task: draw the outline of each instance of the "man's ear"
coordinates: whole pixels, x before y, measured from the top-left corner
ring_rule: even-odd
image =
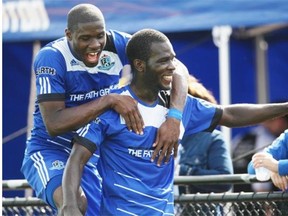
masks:
[[[144,61],[139,59],[135,59],[133,63],[135,67],[136,70],[140,72],[143,72],[145,68],[145,62]]]
[[[66,38],[70,41],[72,40],[72,34],[70,30],[66,28],[65,30],[65,34]]]

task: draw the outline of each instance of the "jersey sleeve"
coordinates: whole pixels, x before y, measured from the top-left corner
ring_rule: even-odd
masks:
[[[76,131],[76,134],[73,138],[72,143],[76,142],[81,145],[88,149],[92,154],[99,148],[101,144],[104,139],[105,135],[105,124],[106,124],[104,120],[102,121],[99,116],[98,118],[97,118],[93,121],[85,126],[81,128]]]
[[[113,128],[113,123],[115,124],[116,121],[119,121],[119,114],[112,110],[110,110],[105,112],[94,120],[85,126],[77,130],[72,142],[72,143],[76,142],[81,145],[85,147],[92,153],[94,153],[101,145],[104,141],[106,137],[109,137],[113,132],[115,135],[115,131],[110,128]]]
[[[279,160],[278,168],[278,172],[280,176],[287,176],[288,174],[288,159],[284,159],[286,160]]]
[[[217,127],[222,116],[223,110],[218,106],[201,99],[199,99],[189,95],[187,99],[183,114],[183,121],[185,128],[185,135],[191,135],[191,134],[203,131],[211,132],[212,131]]]
[[[278,168],[279,175],[284,176],[284,175],[288,175],[288,130],[285,131],[285,132],[280,135],[277,139],[275,139],[273,143],[265,149],[265,151],[273,156],[273,158],[279,161]]]
[[[38,54],[34,62],[34,71],[36,76],[36,80],[37,98],[38,102],[53,100],[65,100],[65,85],[64,78],[66,70],[65,60],[61,53],[55,49],[51,47],[44,47]]]
[[[115,47],[118,55],[122,62],[123,66],[129,64],[128,57],[127,59],[126,52],[126,46],[128,42],[131,37],[131,35],[127,33],[113,30],[110,30],[111,35],[113,36],[114,42]]]

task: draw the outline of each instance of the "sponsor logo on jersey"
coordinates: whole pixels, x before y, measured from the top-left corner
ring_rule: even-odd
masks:
[[[145,158],[149,158],[149,160],[152,156],[154,152],[154,149],[156,148],[150,149],[128,148],[128,154],[134,156],[134,157]],[[162,151],[160,150],[158,154],[157,153],[157,157],[159,157]],[[174,150],[172,150],[171,155],[174,155]]]
[[[99,68],[97,69],[104,70],[110,70],[115,64],[116,63],[111,61],[111,57],[105,54],[101,57],[100,62],[101,65],[97,67]]]
[[[96,91],[96,90],[91,91],[84,94],[71,94],[69,97],[70,101],[80,101],[89,100],[103,96],[109,94],[112,89],[116,89],[118,88],[118,84],[114,85],[112,85],[107,88],[104,88]]]
[[[56,74],[56,70],[55,68],[47,67],[39,67],[41,68],[37,68],[36,73],[36,75],[45,74],[55,75]]]
[[[60,170],[65,168],[65,166],[63,162],[58,160],[57,160],[52,163],[52,167],[48,169],[53,170]]]

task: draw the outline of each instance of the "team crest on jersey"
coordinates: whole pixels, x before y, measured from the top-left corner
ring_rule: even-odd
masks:
[[[99,124],[101,121],[99,117],[98,117],[93,121],[97,124]]]
[[[111,57],[107,55],[104,54],[101,58],[100,61],[101,65],[97,67],[99,68],[97,69],[104,70],[110,70],[115,64],[116,63],[111,61]]]
[[[63,167],[65,167],[63,162],[58,160],[54,161],[52,164],[52,168],[51,166],[50,170],[60,170],[65,168]]]

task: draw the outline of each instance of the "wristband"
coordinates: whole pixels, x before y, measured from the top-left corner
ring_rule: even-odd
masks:
[[[167,118],[174,118],[180,121],[182,120],[182,112],[174,108],[170,108],[167,115]]]

